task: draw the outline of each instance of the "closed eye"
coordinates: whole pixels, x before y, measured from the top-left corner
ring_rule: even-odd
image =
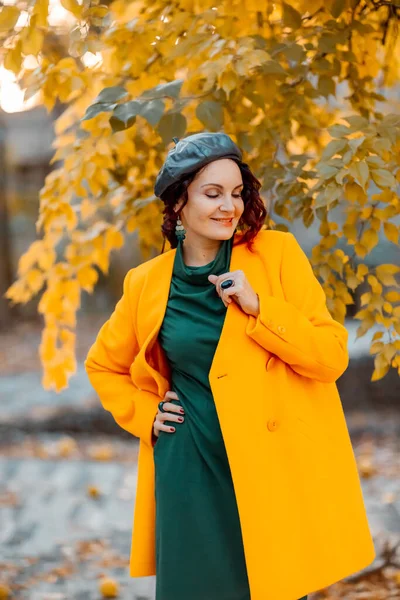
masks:
[[[212,198],[216,198],[218,197],[218,193],[217,195],[212,195],[206,194],[207,197]],[[237,195],[231,195],[236,198],[241,198],[241,194]]]

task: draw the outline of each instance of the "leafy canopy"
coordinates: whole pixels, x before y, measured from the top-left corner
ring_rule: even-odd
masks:
[[[28,99],[38,91],[48,112],[60,101],[66,108],[56,122],[54,166],[41,191],[37,230],[40,236],[19,260],[18,278],[6,294],[14,303],[24,303],[42,291],[39,309],[45,320],[40,354],[44,369],[43,386],[61,391],[76,370],[74,329],[82,291],[92,293],[100,271],[108,274],[110,253],[124,245],[124,234],[137,230],[145,259],[153,247],[161,248],[161,203],[153,194],[153,183],[173,138],[204,130],[228,132],[246,153],[246,160],[263,184],[262,194],[271,210],[266,226],[285,230],[299,218],[308,227],[316,221],[321,236],[312,253],[312,265],[324,288],[332,316],[342,322],[358,288],[362,285],[359,337],[378,324],[380,329],[373,337],[371,353],[375,355],[372,381],[383,377],[391,367],[400,371],[400,320],[399,265],[389,264],[370,267],[364,261],[383,235],[394,245],[399,243],[400,123],[394,90],[400,79],[399,0],[293,0],[289,2],[257,0],[174,0],[116,0],[107,4],[85,0],[60,0],[70,17],[64,28],[49,25],[48,0],[22,1],[1,8],[0,21],[4,66],[15,73]],[[26,66],[28,56],[37,60],[35,69]]]

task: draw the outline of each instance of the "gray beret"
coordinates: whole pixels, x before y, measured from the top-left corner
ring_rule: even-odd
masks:
[[[202,132],[200,133],[191,135],[178,141],[178,138],[172,138],[177,145],[169,150],[165,161],[156,178],[154,189],[155,195],[158,197],[172,184],[178,181],[181,177],[194,171],[219,158],[230,158],[240,160],[242,159],[242,152],[227,134],[220,132]]]

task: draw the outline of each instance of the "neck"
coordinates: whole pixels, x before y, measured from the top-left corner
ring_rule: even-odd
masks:
[[[191,242],[186,238],[182,245],[182,254],[184,262],[187,266],[203,266],[213,261],[215,258],[224,240],[209,240],[209,243]]]

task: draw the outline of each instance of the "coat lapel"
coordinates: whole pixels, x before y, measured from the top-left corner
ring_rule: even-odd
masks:
[[[159,395],[164,396],[165,392],[169,387],[170,369],[164,352],[157,338],[166,312],[175,257],[177,249],[172,249],[156,258],[147,274],[142,295],[143,301],[139,303],[142,310],[138,310],[137,321],[139,340],[141,347],[140,355],[144,366],[156,381]],[[232,302],[228,306],[219,342],[215,352],[210,372],[218,372],[219,359],[225,354],[227,340],[233,340],[236,332],[240,331],[239,326],[243,327],[242,320],[247,317],[236,303]],[[229,271],[243,269],[251,284],[255,283],[257,274],[255,269],[249,271],[249,252],[245,243],[238,246],[233,246],[231,256]],[[235,241],[240,237],[241,233],[235,233]]]

